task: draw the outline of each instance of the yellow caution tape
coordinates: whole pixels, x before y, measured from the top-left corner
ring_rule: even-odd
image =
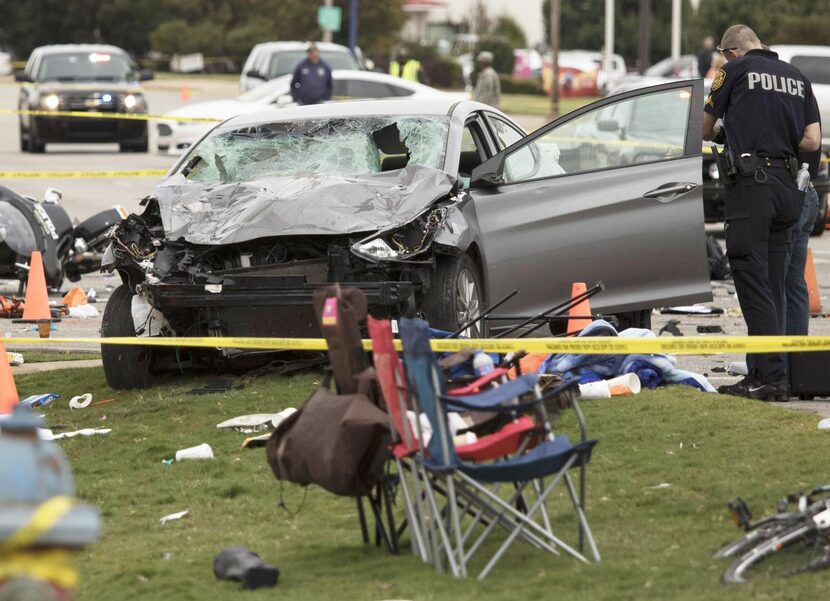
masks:
[[[63,516],[71,510],[74,505],[74,500],[66,496],[55,496],[39,505],[28,522],[6,539],[0,542],[0,550],[6,550],[31,546],[46,532],[52,528]]]
[[[481,349],[488,352],[503,353],[523,350],[529,353],[610,354],[656,354],[699,355],[731,353],[805,352],[830,350],[830,336],[714,336],[710,337],[652,338],[592,337],[557,338],[473,339],[431,339],[431,348],[437,352],[455,352],[465,348]],[[258,350],[324,351],[328,348],[325,339],[306,338],[206,337],[126,337],[88,338],[0,338],[5,345],[98,344],[167,347],[252,349]],[[362,340],[365,350],[371,350],[371,340]],[[400,351],[400,341],[395,342]]]
[[[15,550],[5,554],[0,559],[0,583],[8,579],[25,577],[48,582],[65,589],[73,589],[79,583],[79,574],[72,564],[72,552],[65,549],[45,548],[47,549],[37,549]]]
[[[96,111],[62,111],[34,110],[0,109],[0,114],[17,115],[23,115],[47,117],[71,117],[95,119],[106,119],[139,120],[141,121],[156,120],[183,122],[217,123],[225,120],[217,118],[172,116],[131,113],[112,113]]]
[[[119,178],[142,177],[163,177],[168,173],[168,169],[150,169],[146,170],[102,171],[0,171],[0,180],[7,179],[73,179],[96,178]]]

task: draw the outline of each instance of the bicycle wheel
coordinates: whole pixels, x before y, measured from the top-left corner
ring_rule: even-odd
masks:
[[[764,571],[758,566],[771,557],[783,558],[786,553],[787,565],[802,564],[808,562],[813,557],[810,553],[811,541],[815,547],[816,524],[808,517],[803,520],[753,546],[727,568],[723,576],[724,583],[731,584],[740,584],[759,575]],[[809,543],[804,547],[796,550],[797,545],[803,542]],[[778,566],[782,571],[788,566]],[[802,553],[791,552],[798,550]],[[806,549],[807,555],[803,553]]]
[[[743,536],[725,545],[716,551],[713,555],[714,558],[720,558],[740,556],[751,547],[759,544],[765,540],[785,530],[793,524],[793,520],[782,520],[769,523],[750,531]]]

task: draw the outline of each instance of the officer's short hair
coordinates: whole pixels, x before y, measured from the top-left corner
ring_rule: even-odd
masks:
[[[307,45],[306,50],[307,54],[310,54],[313,50],[318,50],[318,46],[314,43],[312,42]]]
[[[760,40],[756,34],[748,25],[738,24],[730,27],[724,32],[721,43],[721,48],[737,48],[743,51],[747,51],[754,48],[758,48],[761,44]]]

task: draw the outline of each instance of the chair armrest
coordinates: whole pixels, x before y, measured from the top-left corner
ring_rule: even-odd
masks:
[[[480,378],[462,387],[447,391],[446,396],[465,396],[480,393],[481,388],[508,374],[508,370],[503,368],[496,368],[491,371]]]
[[[528,374],[499,386],[475,395],[462,396],[438,395],[442,401],[453,406],[471,410],[481,410],[499,412],[504,412],[520,410],[531,407],[543,401],[536,398],[526,402],[514,402],[507,404],[510,400],[532,391],[538,382],[538,377],[534,374]]]

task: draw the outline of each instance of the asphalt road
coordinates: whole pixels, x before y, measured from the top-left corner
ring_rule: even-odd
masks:
[[[120,153],[117,144],[47,144],[46,153],[39,155],[20,152],[19,147],[18,116],[0,114],[0,171],[115,171],[170,168],[176,158],[152,153]],[[40,198],[47,187],[58,188],[63,194],[65,205],[71,217],[81,220],[103,209],[119,204],[131,211],[137,210],[141,199],[152,191],[157,178],[136,178],[78,179],[47,180],[43,179],[21,179],[0,182],[20,193]],[[162,80],[148,82],[145,91],[150,112],[156,114],[167,112],[185,104],[181,98],[182,81]],[[206,101],[231,97],[239,93],[235,81],[186,81],[190,102]],[[7,76],[0,79],[0,108],[17,109],[18,86]]]
[[[120,154],[116,145],[49,145],[44,155],[20,153],[17,120],[15,116],[0,115],[0,171],[113,170],[157,169],[170,167],[175,158],[151,154]],[[65,207],[73,218],[81,219],[115,204],[121,204],[130,210],[137,210],[140,199],[152,191],[155,180],[151,178],[125,178],[119,179],[46,180],[42,179],[0,181],[0,185],[8,186],[19,192],[39,197],[47,187],[55,187],[63,191]],[[716,316],[674,316],[655,313],[653,317],[653,329],[656,333],[671,319],[679,319],[679,331],[686,336],[698,335],[697,325],[720,325],[725,334],[743,335],[745,330],[731,282],[715,284],[713,305],[724,309],[726,313]],[[677,358],[679,367],[707,375],[715,386],[735,379],[719,370],[742,357],[723,355],[706,357],[687,356]],[[148,83],[145,89],[151,113],[163,113],[182,105],[181,92],[182,81],[162,80]],[[811,239],[822,303],[830,313],[830,232],[821,237]],[[186,81],[191,102],[231,97],[239,92],[234,81],[207,81],[198,79]],[[99,319],[66,319],[58,325],[53,338],[76,336],[99,336]],[[103,312],[104,302],[118,279],[108,274],[91,274],[84,277],[80,285],[86,289],[94,288],[98,295],[97,307]],[[0,108],[16,108],[17,87],[10,78],[0,78]],[[36,337],[29,327],[13,324],[8,320],[0,320],[0,334]],[[830,335],[830,319],[819,317],[811,320],[811,334]],[[793,408],[798,407],[830,414],[830,403],[813,402],[800,405],[788,404]],[[543,119],[516,117],[528,131],[543,125]],[[16,291],[16,283],[0,281],[0,294],[10,295]]]

